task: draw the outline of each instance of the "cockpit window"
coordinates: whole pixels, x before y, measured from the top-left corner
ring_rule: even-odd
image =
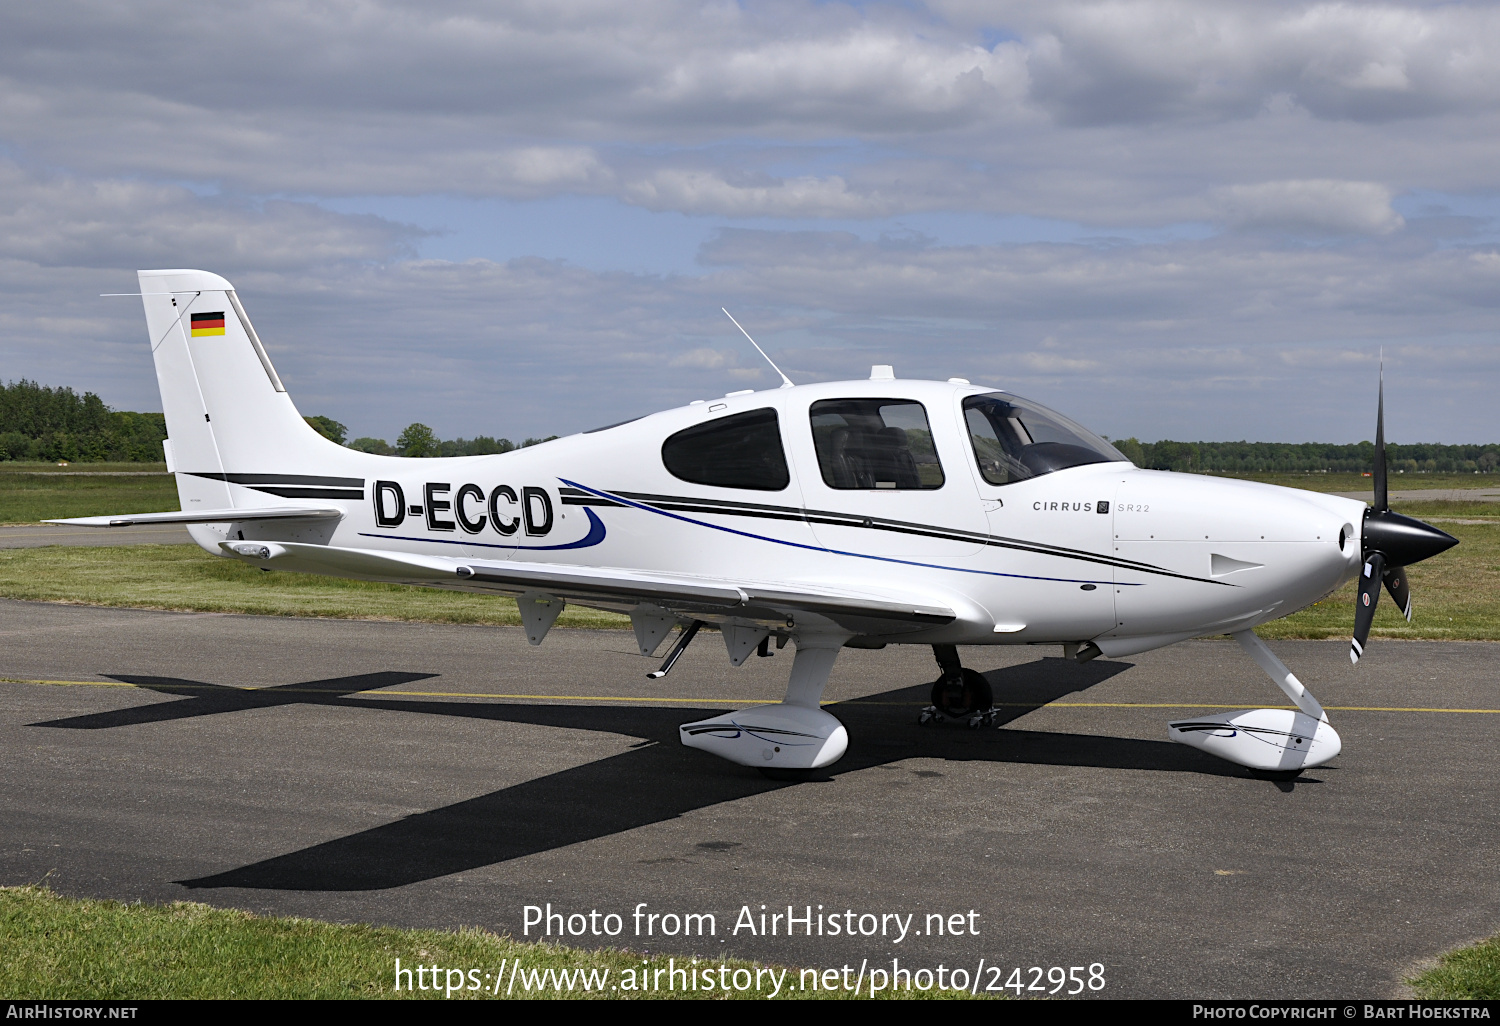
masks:
[[[823,480],[832,489],[938,489],[945,481],[924,407],[918,402],[900,399],[839,399],[813,402],[810,412],[814,441]]]
[[[777,414],[772,407],[724,417],[677,432],[663,442],[662,457],[666,469],[679,479],[703,485],[770,491],[784,490],[791,482],[781,439]]]
[[[981,474],[989,484],[1002,485],[1081,465],[1128,460],[1105,440],[1082,426],[1041,405],[1008,393],[989,393],[969,397],[962,402],[965,419]]]

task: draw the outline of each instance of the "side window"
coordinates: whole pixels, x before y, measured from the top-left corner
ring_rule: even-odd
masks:
[[[897,399],[837,399],[812,403],[810,414],[815,446],[824,483],[834,489],[936,489],[943,486],[944,474],[936,452],[924,407],[916,401]]]
[[[666,469],[675,477],[693,483],[722,487],[777,491],[788,487],[790,477],[781,440],[777,412],[767,408],[721,418],[674,433],[662,445],[662,458]]]

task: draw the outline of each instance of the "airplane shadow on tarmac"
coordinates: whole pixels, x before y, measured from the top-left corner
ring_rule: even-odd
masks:
[[[663,821],[702,808],[792,786],[680,745],[677,725],[712,712],[680,708],[604,707],[381,699],[368,691],[430,678],[435,674],[390,671],[250,690],[166,677],[114,676],[116,680],[175,696],[177,700],[32,724],[64,729],[104,729],[297,704],[334,705],[601,731],[639,737],[643,742],[620,754],[249,865],[180,883],[187,887],[328,891],[354,891],[392,888],[515,859]],[[1055,657],[985,673],[1002,704],[998,730],[917,726],[915,711],[928,700],[926,684],[838,704],[835,711],[852,737],[848,752],[836,766],[814,774],[810,783],[911,758],[1148,770],[1251,778],[1248,771],[1171,742],[1013,729],[1004,726],[1038,707],[1101,683],[1132,665],[1102,660],[1081,664]]]

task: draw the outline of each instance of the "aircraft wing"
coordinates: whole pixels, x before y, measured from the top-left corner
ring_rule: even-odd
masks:
[[[279,507],[259,507],[240,509],[220,509],[131,514],[44,520],[45,523],[91,527],[121,527],[156,524],[182,524],[240,522],[280,519],[341,519],[345,511],[335,508]]]
[[[462,579],[508,592],[543,591],[564,598],[648,602],[686,612],[718,613],[764,619],[784,619],[789,612],[811,612],[839,622],[849,619],[893,620],[907,625],[936,626],[951,622],[957,614],[947,608],[868,594],[856,595],[823,588],[772,586],[695,577],[531,563],[484,563],[471,561],[457,568],[456,573]]]
[[[268,567],[414,584],[510,594],[544,594],[602,608],[623,610],[647,603],[690,617],[712,620],[734,618],[782,621],[798,613],[818,615],[858,634],[904,633],[944,625],[957,618],[954,610],[922,600],[904,600],[897,594],[858,593],[808,585],[787,586],[621,569],[515,561],[489,561],[287,542],[222,542],[225,552]]]

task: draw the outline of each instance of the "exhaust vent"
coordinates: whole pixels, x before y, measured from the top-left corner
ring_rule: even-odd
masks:
[[[1218,577],[1224,576],[1240,571],[1261,568],[1261,564],[1234,559],[1214,552],[1211,556],[1211,576]]]

